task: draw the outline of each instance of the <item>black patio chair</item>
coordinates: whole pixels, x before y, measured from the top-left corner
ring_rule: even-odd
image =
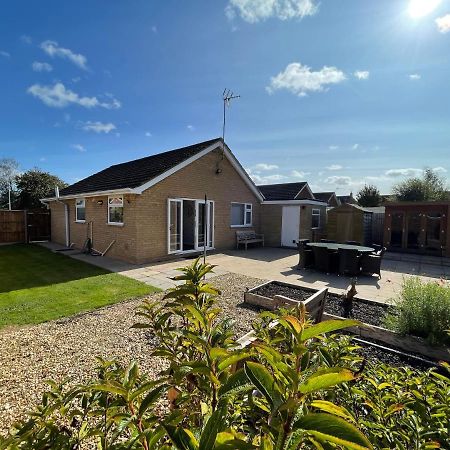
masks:
[[[375,250],[371,253],[373,254],[377,254],[381,251],[383,247],[380,245],[376,244],[372,244],[371,247]]]
[[[339,274],[342,275],[348,274],[352,276],[357,276],[360,272],[360,266],[361,254],[355,249],[346,249],[338,248],[339,266]]]
[[[317,270],[325,272],[328,274],[336,271],[337,252],[330,251],[324,247],[318,247],[314,246],[313,248],[314,262],[314,266]]]
[[[323,243],[336,243],[336,241],[335,240],[321,239],[320,238],[320,242]]]
[[[361,246],[362,244],[360,242],[356,241],[346,241],[345,244],[350,245]]]
[[[306,244],[310,241],[308,240],[300,240],[297,244],[298,249],[299,253],[299,260],[298,267],[299,269],[303,269],[311,267],[314,265],[314,255],[312,250],[308,248]]]
[[[364,254],[361,259],[361,272],[365,274],[370,275],[377,274],[380,280],[381,278],[381,268],[382,256],[371,254]]]

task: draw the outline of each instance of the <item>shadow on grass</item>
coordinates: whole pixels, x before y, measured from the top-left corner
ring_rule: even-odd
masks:
[[[110,273],[106,270],[69,257],[61,254],[54,253],[49,250],[37,245],[29,244],[13,244],[15,245],[0,246],[0,293],[45,286],[93,277]]]

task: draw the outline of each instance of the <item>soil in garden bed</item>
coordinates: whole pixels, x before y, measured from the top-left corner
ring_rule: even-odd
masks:
[[[354,299],[350,308],[346,308],[345,303],[341,296],[328,293],[325,307],[325,312],[338,316],[352,318],[371,325],[379,326],[383,326],[384,319],[387,313],[394,309],[382,304],[368,303]],[[305,301],[318,290],[309,289],[298,286],[286,286],[276,282],[272,282],[263,286],[252,292],[256,294],[271,298],[277,295],[282,295],[298,301]]]

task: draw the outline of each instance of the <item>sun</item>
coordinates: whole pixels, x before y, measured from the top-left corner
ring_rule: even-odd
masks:
[[[420,18],[429,14],[434,11],[441,2],[441,0],[410,0],[409,7],[409,13],[412,18]]]

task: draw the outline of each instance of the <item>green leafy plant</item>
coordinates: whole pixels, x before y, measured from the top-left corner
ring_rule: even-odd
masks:
[[[395,302],[396,308],[395,313],[390,314],[386,320],[386,326],[391,329],[400,333],[413,335],[424,338],[431,344],[436,345],[450,345],[450,339],[447,332],[450,328],[450,287],[445,281],[437,282],[423,282],[417,277],[412,277],[404,280],[401,292]]]
[[[315,324],[308,321],[304,307],[264,314],[255,322],[253,339],[244,344],[234,340],[229,321],[220,318],[214,299],[220,293],[203,280],[214,268],[197,260],[177,278],[185,283],[169,291],[162,302],[145,302],[138,312],[142,320],[134,328],[143,328],[158,341],[151,355],[164,358],[168,365],[155,380],[149,380],[134,363],[125,368],[114,362],[99,359],[98,377],[89,383],[73,387],[52,383],[41,404],[0,443],[0,449],[67,449],[96,448],[104,450],[146,449],[165,450],[243,450],[348,449],[391,448],[408,449],[445,448],[448,436],[450,384],[448,378],[431,371],[426,378],[416,372],[400,373],[387,368],[370,368],[368,377],[363,375],[364,365],[349,337],[329,334],[357,324],[353,321],[327,321]]]

